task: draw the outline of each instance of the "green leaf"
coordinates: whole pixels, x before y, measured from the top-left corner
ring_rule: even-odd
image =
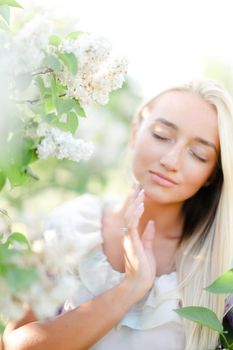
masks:
[[[17,74],[16,81],[16,87],[21,90],[26,90],[24,89],[28,88],[31,83],[32,79],[32,74],[28,73],[22,73],[18,75]]]
[[[75,107],[74,107],[77,113],[80,117],[86,117],[86,115],[85,110],[81,106],[78,100],[77,99],[73,99],[75,103]]]
[[[54,111],[56,107],[55,106],[54,101],[52,97],[48,97],[50,98],[45,98],[44,101],[44,109],[45,113],[49,114]]]
[[[77,113],[72,112],[68,112],[67,117],[67,122],[68,130],[73,134],[75,133],[78,127],[78,118],[76,114]]]
[[[37,157],[35,157],[35,150],[33,149],[25,149],[24,151],[23,149],[22,160],[22,165],[26,166],[31,163],[35,161],[36,159],[37,161]]]
[[[56,102],[56,104],[57,110],[59,114],[67,113],[68,112],[74,108],[75,108],[75,103],[73,99],[68,99],[58,98]]]
[[[4,186],[6,181],[6,177],[4,173],[1,171],[0,172],[0,192]]]
[[[23,141],[24,141],[24,147],[28,149],[34,149],[37,145],[37,141],[34,141],[36,140],[29,137],[25,137]],[[38,125],[36,122],[36,126]]]
[[[12,187],[17,186],[22,184],[22,177],[18,167],[15,165],[10,165],[5,171],[8,178],[10,182]]]
[[[57,95],[56,77],[55,74],[51,74],[50,80],[51,86],[52,97],[54,105],[56,105]]]
[[[1,15],[3,19],[9,24],[10,18],[10,10],[9,6],[5,5],[0,5],[0,17]]]
[[[190,306],[192,307],[186,307],[174,310],[176,313],[182,317],[187,319],[218,332],[221,333],[223,332],[223,327],[221,323],[218,319],[215,313],[211,310],[207,308],[203,307],[194,307]]]
[[[51,123],[52,126],[57,127],[65,131],[69,131],[66,123],[58,121],[55,121]]]
[[[75,75],[77,74],[78,69],[78,65],[76,56],[72,53],[60,52],[59,51],[58,56],[63,62],[67,67],[72,74]]]
[[[34,282],[38,279],[38,275],[34,269],[32,268],[22,268],[14,266],[8,266],[5,271],[5,278],[9,286],[12,291],[17,291],[17,290],[29,288],[32,284]]]
[[[5,266],[8,265],[12,264],[12,258],[14,259],[15,256],[21,254],[21,252],[17,251],[14,249],[8,249],[4,242],[3,244],[0,244],[0,276],[4,276],[5,270]]]
[[[60,72],[61,70],[61,66],[60,62],[57,58],[57,57],[51,54],[51,55],[46,56],[45,60],[44,61],[45,65],[49,68],[56,72]]]
[[[10,182],[12,187],[18,186],[24,184],[27,180],[27,176],[23,173],[20,171],[20,167],[18,165],[14,164],[12,164],[5,169],[5,173]]]
[[[22,235],[24,234],[17,232],[12,233],[9,237],[8,237],[6,242],[5,243],[7,247],[8,245],[8,247],[12,244],[16,242],[21,244],[26,245],[28,250],[31,250],[31,247],[29,242],[25,235]]]
[[[233,269],[232,269],[228,271],[215,280],[212,284],[205,288],[206,291],[216,294],[228,294],[233,293]]]
[[[59,81],[57,81],[57,91],[59,96],[62,95],[61,98],[63,95],[64,97],[67,91],[67,87],[64,85]]]
[[[45,87],[43,79],[39,76],[37,76],[35,80],[37,86],[39,90],[41,96],[43,99],[45,91],[46,87]]]
[[[22,7],[19,3],[14,0],[0,0],[0,5],[7,5],[13,7],[22,8]]]
[[[51,96],[51,92],[50,89],[45,86],[43,79],[39,76],[37,76],[35,80],[37,86],[39,90],[40,96],[42,100],[50,96]]]
[[[54,113],[48,113],[47,115],[46,113],[44,120],[48,123],[50,124],[56,121],[57,121],[57,115]]]
[[[68,39],[74,40],[78,39],[81,35],[86,34],[85,32],[79,31],[74,31],[70,33],[65,37]]]
[[[59,46],[61,42],[61,38],[60,37],[56,35],[53,35],[49,37],[49,44],[57,47]]]

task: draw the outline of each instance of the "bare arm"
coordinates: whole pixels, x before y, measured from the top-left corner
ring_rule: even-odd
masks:
[[[132,306],[139,301],[150,288],[153,282],[155,273],[155,263],[152,253],[153,228],[149,224],[143,234],[141,241],[137,231],[138,221],[143,211],[143,194],[139,195],[132,194],[129,207],[126,213],[126,224],[130,231],[124,236],[125,262],[125,268],[126,276],[124,281],[117,286],[75,309],[48,321],[42,322],[31,322],[16,329],[11,331],[4,339],[5,350],[81,350],[88,349],[111,330],[123,317]]]
[[[133,304],[137,302],[141,297],[141,292],[137,293],[135,289],[133,290],[131,285],[126,282],[121,283],[121,284],[75,309],[53,319],[45,322],[37,322],[29,323],[13,331],[6,337],[4,350],[49,350],[53,349],[60,350],[82,350],[87,349],[100,339],[115,326]]]

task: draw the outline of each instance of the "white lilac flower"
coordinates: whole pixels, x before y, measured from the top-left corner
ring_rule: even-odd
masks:
[[[39,158],[44,159],[50,158],[49,157],[54,155],[56,151],[56,146],[51,137],[45,137],[40,143],[37,148],[37,152],[39,156]]]
[[[23,314],[23,310],[22,305],[19,301],[21,300],[15,300],[16,296],[13,296],[9,294],[10,292],[11,291],[7,290],[7,294],[4,295],[4,301],[2,302],[0,302],[0,319],[2,319],[6,321],[13,320],[17,320],[21,318]]]
[[[45,253],[46,258],[45,261],[46,269],[52,274],[50,275],[66,274],[66,273],[74,270],[78,264],[80,257],[82,254],[82,249],[80,249],[80,245],[82,245],[82,242],[76,239],[71,235],[68,226],[66,231],[69,231],[69,235],[65,236],[61,236],[57,237],[57,232],[54,230],[46,230],[44,233],[44,238],[46,243],[45,247],[46,255]],[[62,256],[62,259],[58,259],[57,256]]]
[[[9,288],[9,287],[4,279],[0,278],[0,320],[8,321],[9,320],[16,320],[22,317],[23,311],[22,307],[25,300],[22,301],[18,295],[13,293],[11,288]]]
[[[49,317],[55,316],[60,307],[63,305],[66,299],[71,297],[76,287],[74,279],[70,276],[57,275],[57,276],[50,274],[50,272],[47,265],[45,265],[43,260],[43,266],[39,264],[39,271],[40,279],[29,288],[20,295],[19,296],[27,300],[27,303],[30,304],[38,319],[42,320]],[[46,260],[46,253],[44,257]]]
[[[5,280],[0,278],[0,320],[6,321],[19,319],[23,314],[23,306],[26,304],[31,306],[35,313],[38,319],[42,320],[49,317],[55,316],[65,301],[71,297],[76,289],[76,284],[75,280],[72,276],[67,274],[67,267],[64,267],[67,260],[69,267],[74,267],[75,261],[75,252],[70,249],[72,245],[72,241],[64,247],[55,244],[55,249],[58,255],[54,256],[54,250],[52,246],[45,244],[45,240],[36,240],[32,245],[33,252],[32,259],[28,258],[28,254],[21,254],[19,257],[20,261],[17,261],[22,268],[33,267],[36,271],[39,278],[26,288],[15,291],[9,286]],[[63,259],[58,259],[58,258],[62,252]]]
[[[44,56],[44,50],[48,44],[48,38],[51,33],[52,29],[51,23],[42,15],[38,15],[29,22],[27,22],[24,26],[14,37],[12,44],[13,51],[15,56],[15,65],[14,69],[18,74],[24,72],[32,71],[37,69],[41,66]]]
[[[91,156],[93,152],[94,148],[92,143],[79,139],[75,138],[70,132],[66,132],[59,129],[60,128],[45,126],[43,123],[38,129],[38,136],[43,137],[42,140],[38,146],[37,151],[39,158],[46,159],[51,156],[54,156],[59,159],[67,159],[78,162],[81,160],[88,160]]]
[[[73,76],[64,64],[63,71],[57,75],[62,82],[62,83],[67,86],[68,94],[71,98],[74,97],[79,100],[82,106],[86,106],[93,102],[104,104],[108,102],[108,97],[110,92],[121,87],[124,81],[128,66],[128,62],[125,58],[115,57],[111,54],[111,45],[108,40],[90,35],[83,35],[75,40],[67,40],[62,43],[59,48],[61,52],[73,53],[77,57],[78,63],[78,72],[76,76]]]
[[[69,53],[73,52],[77,56],[79,64],[79,68],[82,72],[86,72],[87,74],[91,74],[97,72],[99,68],[100,63],[104,63],[109,57],[111,53],[111,43],[105,38],[92,35],[82,35],[76,40],[65,40],[59,47],[60,51]]]
[[[37,135],[41,137],[47,136],[49,133],[50,128],[49,127],[46,123],[40,123],[37,129]]]

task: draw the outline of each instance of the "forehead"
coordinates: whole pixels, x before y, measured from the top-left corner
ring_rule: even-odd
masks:
[[[184,131],[189,137],[201,137],[214,142],[216,146],[219,146],[218,128],[217,113],[215,107],[209,103],[200,96],[192,92],[182,91],[169,91],[155,99],[148,110],[149,118],[146,118],[148,124],[155,123],[157,119],[165,119],[177,126],[179,131]],[[165,127],[169,129],[166,125]]]

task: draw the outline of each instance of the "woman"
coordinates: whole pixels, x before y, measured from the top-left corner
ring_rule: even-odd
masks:
[[[209,294],[202,290],[217,277],[229,269],[232,263],[233,229],[232,203],[233,197],[233,151],[229,144],[233,131],[233,111],[232,100],[226,91],[214,81],[204,80],[193,82],[164,91],[141,107],[133,123],[131,142],[133,157],[132,168],[136,184],[130,194],[121,205],[113,206],[92,195],[85,195],[55,211],[47,227],[56,229],[58,236],[70,235],[80,243],[80,258],[76,271],[77,293],[65,305],[63,314],[51,320],[43,322],[31,322],[8,332],[5,338],[5,350],[42,350],[114,349],[128,350],[135,349],[205,350],[216,348],[219,339],[216,333],[191,322],[183,322],[173,310],[178,307],[192,305],[210,307],[222,320],[224,313],[225,296]]]

